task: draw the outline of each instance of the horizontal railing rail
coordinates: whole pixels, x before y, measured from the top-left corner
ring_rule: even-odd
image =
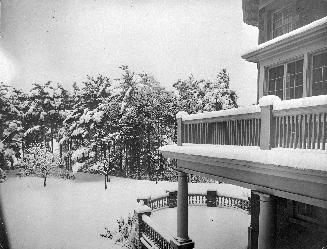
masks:
[[[281,101],[277,96],[266,96],[260,99],[259,104],[247,107],[205,113],[193,114],[189,115],[185,112],[178,116],[178,146],[184,143],[199,144],[228,145],[245,146],[260,146],[261,149],[269,149],[279,147],[284,148],[315,149],[326,150],[327,138],[327,95],[323,95],[293,100],[289,100]]]
[[[249,212],[250,207],[250,203],[249,199],[247,200],[239,198],[228,196],[224,196],[217,193],[217,191],[208,190],[206,193],[188,193],[188,204],[191,206],[198,206],[221,207],[227,207],[238,208]],[[155,197],[138,198],[137,201],[143,201],[143,205],[148,205],[152,212],[165,208],[172,208],[177,207],[177,191],[166,191],[169,193],[166,195]]]

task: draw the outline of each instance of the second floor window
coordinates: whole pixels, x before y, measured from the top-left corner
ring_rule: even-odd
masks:
[[[319,54],[313,56],[312,59],[312,96],[323,95],[327,94],[327,52]]]
[[[290,99],[301,98],[303,95],[303,60],[299,60],[268,69],[268,95],[275,95],[279,97],[284,100],[285,99]]]
[[[289,32],[293,30],[294,28],[294,15],[292,10],[291,7],[288,7],[272,13],[272,38],[274,38]]]

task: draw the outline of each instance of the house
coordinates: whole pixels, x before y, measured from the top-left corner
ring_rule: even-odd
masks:
[[[187,199],[188,187],[187,174],[197,174],[251,189],[251,223],[248,229],[248,249],[296,248],[321,249],[326,245],[327,235],[327,154],[326,150],[327,136],[327,0],[243,0],[244,23],[258,27],[259,33],[258,45],[253,49],[242,56],[246,61],[257,63],[258,73],[258,105],[215,112],[196,114],[179,113],[177,117],[178,127],[178,140],[176,145],[168,145],[161,148],[161,152],[165,157],[177,159],[178,171],[177,237],[180,244],[178,248],[192,248],[193,244],[188,235],[188,203]]]

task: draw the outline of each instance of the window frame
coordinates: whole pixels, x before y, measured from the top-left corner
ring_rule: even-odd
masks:
[[[305,83],[305,79],[304,70],[305,72],[304,63],[304,56],[302,55],[303,56],[294,57],[284,61],[281,63],[272,64],[268,66],[264,67],[266,68],[266,72],[265,89],[265,95],[268,95],[269,93],[269,71],[270,69],[282,66],[284,67],[283,82],[283,96],[282,100],[287,100],[286,86],[287,70],[287,65],[302,60],[302,95],[298,98],[302,98],[304,97],[305,87],[306,81]]]
[[[320,96],[318,95],[313,95],[313,88],[312,90],[313,84],[313,69],[314,71],[313,64],[314,56],[316,56],[327,53],[327,49],[325,48],[310,54],[310,60],[309,58],[310,65],[309,70],[308,70],[310,74],[310,80],[309,84],[310,96]],[[325,94],[320,94],[323,95],[327,95]],[[326,65],[326,69],[327,71],[327,67]]]
[[[272,11],[270,15],[271,25],[270,23],[271,28],[270,35],[271,35],[271,39],[273,39],[287,33],[292,31],[293,30],[294,30],[295,21],[294,20],[294,15],[292,10],[292,4],[290,4],[286,6],[275,10],[276,11]],[[282,23],[280,27],[283,28],[284,24],[285,25],[283,17],[283,11],[287,9],[289,9],[291,10],[290,13],[293,14],[292,16],[291,14],[291,20],[290,24],[292,25],[290,30],[287,32],[277,36],[274,36],[274,15],[280,12],[281,12],[282,17],[281,20]]]

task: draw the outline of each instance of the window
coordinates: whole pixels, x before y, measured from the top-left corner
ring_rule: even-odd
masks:
[[[315,54],[312,58],[312,96],[322,95],[327,94],[327,52],[316,55]]]
[[[301,98],[303,94],[303,60],[300,60],[292,62],[286,64],[271,68],[268,69],[268,95],[275,95],[283,99],[290,99]]]
[[[313,223],[316,223],[320,225],[324,225],[325,227],[327,219],[326,221],[325,219],[326,215],[326,210],[315,206],[298,202],[295,202],[295,208],[294,213],[296,218]]]
[[[294,14],[291,8],[292,7],[287,7],[272,13],[272,37],[274,38],[289,32],[293,30],[295,25],[294,18]]]

